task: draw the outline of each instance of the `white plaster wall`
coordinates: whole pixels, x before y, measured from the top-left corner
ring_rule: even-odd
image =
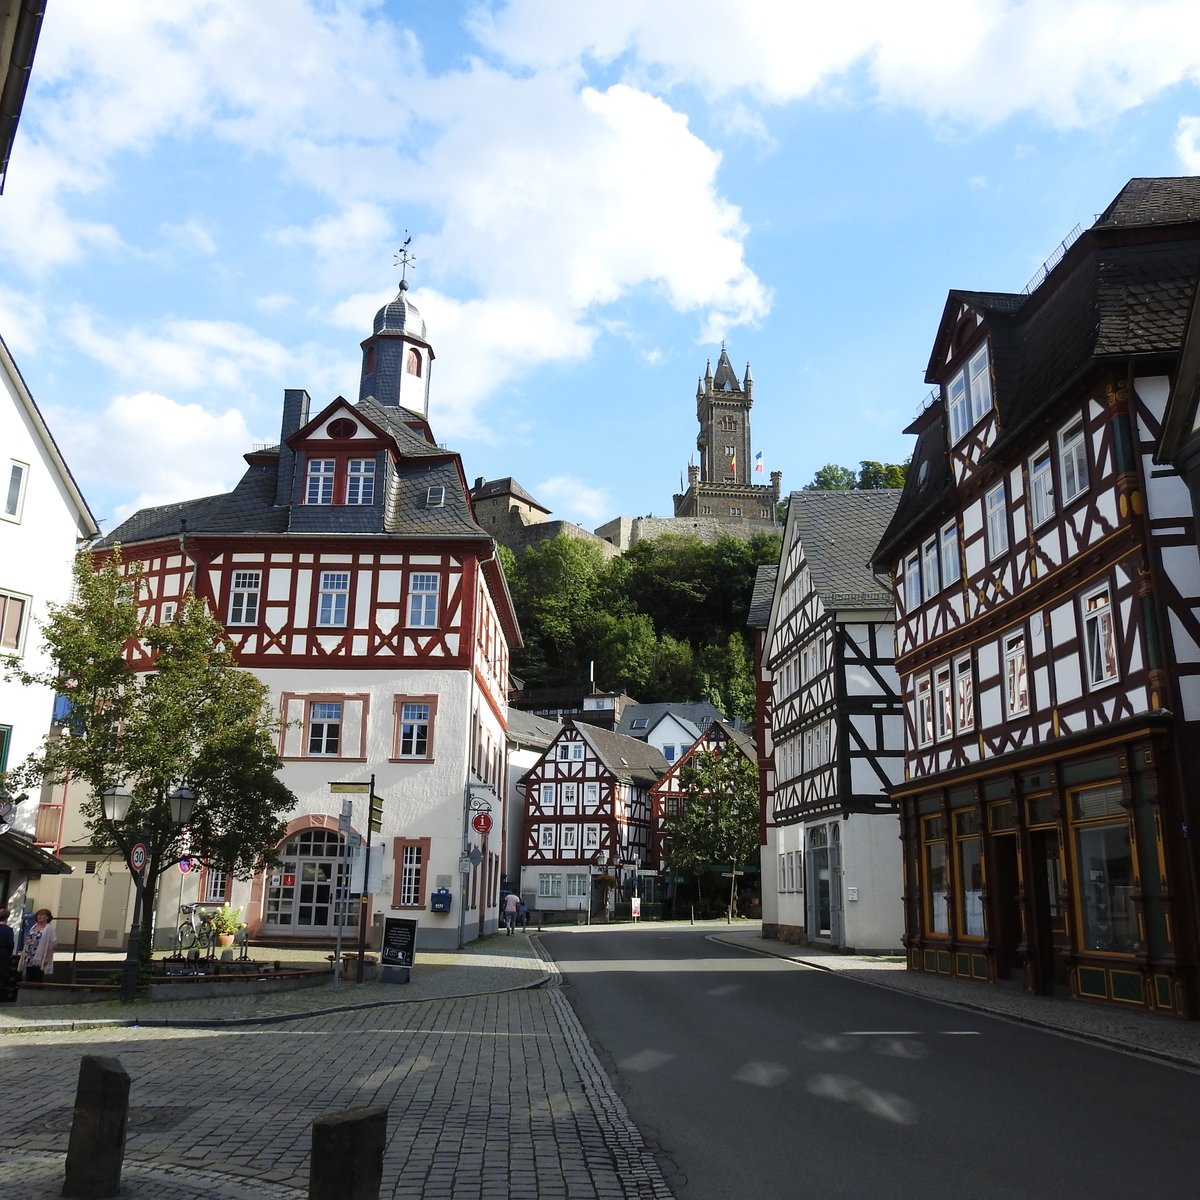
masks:
[[[899,817],[891,815],[853,814],[841,824],[843,905],[846,945],[857,950],[885,950],[899,952],[903,932],[902,881],[902,857]],[[849,900],[850,887],[858,888],[858,900]]]

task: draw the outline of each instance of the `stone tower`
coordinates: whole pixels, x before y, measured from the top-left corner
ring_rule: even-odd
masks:
[[[772,472],[770,486],[752,483],[755,473],[750,426],[750,412],[753,402],[753,380],[748,363],[740,383],[723,347],[714,374],[710,361],[696,391],[696,415],[700,426],[696,444],[698,462],[689,464],[686,489],[673,497],[675,517],[709,517],[722,521],[774,521],[780,494],[781,472]]]

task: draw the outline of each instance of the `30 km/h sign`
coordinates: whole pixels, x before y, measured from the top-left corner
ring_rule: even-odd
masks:
[[[133,845],[130,852],[130,860],[132,868],[135,872],[139,872],[145,867],[147,860],[147,850],[144,844],[139,842]]]
[[[490,815],[486,813],[478,813],[472,819],[471,823],[476,832],[485,835],[492,829],[492,819]]]

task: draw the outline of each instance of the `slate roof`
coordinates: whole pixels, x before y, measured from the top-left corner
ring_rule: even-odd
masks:
[[[231,492],[139,510],[95,544],[100,549],[117,543],[132,544],[179,536],[185,521],[187,535],[384,534],[395,536],[490,537],[474,519],[458,465],[457,456],[431,443],[404,423],[420,417],[400,408],[388,408],[369,398],[349,408],[359,411],[395,441],[400,458],[384,475],[384,505],[382,516],[377,506],[276,506],[276,480],[280,462],[279,447],[250,454],[248,469]],[[444,504],[437,506],[427,504],[428,488],[444,487]]]
[[[507,731],[507,741],[518,746],[542,750],[548,747],[563,730],[563,724],[537,715],[510,708],[508,712]]]
[[[1007,461],[1036,427],[1082,385],[1088,374],[1107,363],[1172,357],[1181,350],[1200,275],[1200,177],[1131,180],[1090,228],[1084,232],[1030,295],[950,291],[926,380],[940,385],[946,372],[944,350],[960,301],[971,303],[984,314],[993,376],[997,434],[987,459]],[[954,507],[954,487],[949,471],[944,407],[940,404],[909,428],[919,436],[896,515],[873,555],[880,567],[888,566],[937,516]]]
[[[777,565],[761,565],[757,570],[747,620],[748,627],[765,629],[769,622],[770,614],[779,569]]]
[[[612,774],[621,781],[632,781],[648,787],[665,773],[670,767],[661,751],[647,743],[623,734],[580,722],[574,726]]]
[[[628,705],[622,712],[617,732],[644,741],[651,731],[668,715],[673,716],[692,731],[692,737],[698,736],[701,730],[714,721],[724,721],[723,715],[708,701],[694,702],[660,702]],[[646,721],[646,725],[635,732],[632,724],[635,719]]]
[[[901,489],[834,490],[793,491],[789,499],[789,522],[800,538],[810,570],[813,587],[828,610],[889,607],[894,603],[890,583],[881,583],[872,572],[870,564],[874,550],[895,513],[901,494]]]
[[[534,499],[530,493],[511,477],[504,477],[499,479],[487,481],[479,480],[471,490],[472,499],[476,502],[506,496],[511,496],[546,513],[551,511]]]

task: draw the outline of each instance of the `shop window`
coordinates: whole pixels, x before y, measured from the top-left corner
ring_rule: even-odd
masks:
[[[949,933],[949,914],[948,910],[949,882],[944,818],[940,816],[926,817],[922,823],[922,840],[925,875],[925,886],[923,890],[925,925],[926,932],[945,935]]]
[[[1138,949],[1137,917],[1133,897],[1137,888],[1130,823],[1121,802],[1121,789],[1117,784],[1081,790],[1073,795],[1071,805],[1076,861],[1079,883],[1079,914],[1083,946],[1088,950],[1110,953],[1131,954]]]
[[[957,906],[958,932],[966,936],[981,938],[984,934],[982,856],[977,816],[974,811],[954,813],[957,880]]]

